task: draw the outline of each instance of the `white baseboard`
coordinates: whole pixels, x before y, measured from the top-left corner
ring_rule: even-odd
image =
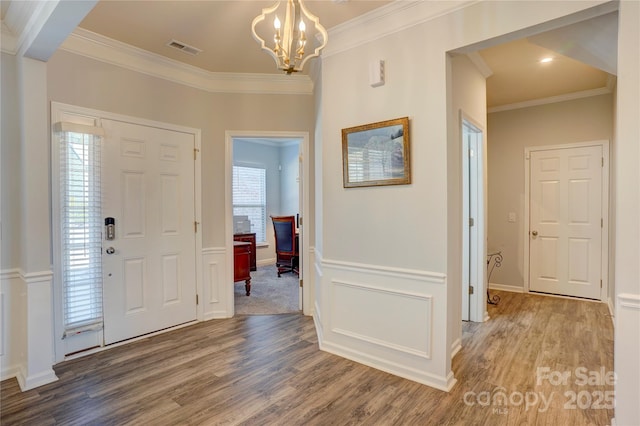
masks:
[[[323,341],[323,330],[320,311],[319,311],[317,303],[316,302],[314,312],[312,316],[314,323],[319,344]]]
[[[220,310],[216,310],[214,311],[208,312],[204,314],[203,321],[207,321],[217,319],[224,319],[231,318],[231,317],[227,311]]]
[[[496,290],[512,292],[517,293],[524,293],[524,288],[519,286],[514,286],[495,283],[489,283],[489,289],[492,290]]]
[[[16,376],[19,385],[22,392],[30,390],[43,385],[57,381],[58,379],[53,369],[46,370],[34,375],[28,376],[24,368],[20,368]]]
[[[457,381],[451,372],[445,377],[432,374],[403,365],[383,359],[334,343],[320,342],[320,349],[364,365],[401,377],[447,392],[451,390]]]
[[[609,310],[612,322],[615,328],[615,311],[614,304],[613,300],[609,297],[607,301],[607,305]]]
[[[257,266],[265,266],[274,265],[276,262],[276,258],[269,258],[271,259],[267,259],[257,260],[256,263]]]
[[[451,347],[451,359],[453,359],[457,353],[461,350],[461,340],[462,339],[458,338],[453,343]]]
[[[20,370],[19,366],[14,365],[4,368],[0,373],[0,381],[2,381],[16,377],[17,377]]]

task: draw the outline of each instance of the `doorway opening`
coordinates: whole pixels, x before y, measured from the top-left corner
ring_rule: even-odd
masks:
[[[304,213],[309,211],[308,189],[305,185],[308,180],[308,134],[301,132],[227,132],[227,231],[228,263],[230,271],[230,281],[234,281],[234,246],[239,242],[251,240],[253,251],[250,255],[249,288],[245,279],[233,283],[227,301],[230,313],[254,315],[303,312],[310,306],[302,287],[308,252],[308,244],[304,235],[303,221]],[[290,216],[294,218],[299,252],[297,273],[289,272],[278,274],[274,226],[271,217]]]

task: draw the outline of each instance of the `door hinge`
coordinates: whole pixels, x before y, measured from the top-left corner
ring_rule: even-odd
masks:
[[[604,167],[604,157],[601,157],[601,166]]]
[[[469,149],[468,152],[469,157],[474,157],[474,151],[473,149]]]
[[[194,162],[197,158],[197,154],[199,151],[199,149],[198,148],[194,148]]]
[[[603,282],[601,278],[600,283],[600,288],[602,288],[602,286]]]
[[[469,293],[470,295],[474,294],[474,288],[473,286],[469,286]]]
[[[303,279],[300,279],[299,282],[299,287],[301,287],[302,289],[303,285]]]
[[[299,226],[302,226],[303,224],[303,219],[301,215],[298,220],[299,224]]]
[[[603,228],[603,218],[601,218],[601,228]]]
[[[194,222],[194,233],[197,233],[198,231],[198,226],[199,222],[195,221]]]
[[[196,305],[200,304],[199,303],[199,297],[197,293],[196,295]]]
[[[469,226],[472,227],[474,226],[474,218],[469,218]]]

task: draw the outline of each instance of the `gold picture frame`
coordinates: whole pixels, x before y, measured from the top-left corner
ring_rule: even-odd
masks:
[[[358,126],[342,129],[343,184],[344,188],[375,186],[411,184],[409,124],[409,117],[404,117]]]

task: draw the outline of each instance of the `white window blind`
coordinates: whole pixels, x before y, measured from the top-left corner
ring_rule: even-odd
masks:
[[[351,182],[361,182],[367,180],[380,180],[388,178],[392,176],[391,171],[391,153],[384,151],[365,148],[354,148],[350,147],[348,150],[348,171]]]
[[[65,335],[102,327],[103,318],[102,307],[102,222],[100,169],[101,163],[101,137],[92,134],[67,131],[61,133],[60,150],[61,241],[62,247],[61,264],[63,291],[63,308]]]
[[[240,215],[247,216],[251,222],[251,231],[256,233],[256,242],[266,242],[266,172],[265,168],[253,167],[233,166],[233,216]]]

